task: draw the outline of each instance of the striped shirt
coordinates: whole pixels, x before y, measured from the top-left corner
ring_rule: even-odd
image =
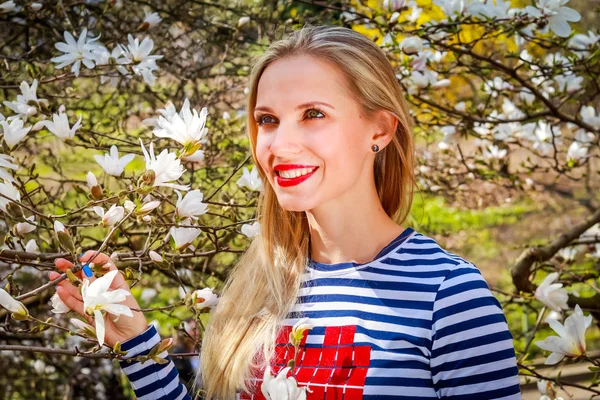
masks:
[[[324,264],[309,260],[297,301],[282,324],[271,369],[273,376],[294,357],[294,347],[288,343],[291,328],[300,318],[308,317],[313,328],[305,332],[295,359],[294,373],[299,386],[308,386],[307,400],[330,399],[358,400],[363,399],[392,400],[425,399],[521,399],[513,341],[499,302],[492,294],[480,272],[473,264],[439,246],[435,240],[407,227],[370,262],[363,264],[354,263]],[[238,393],[238,399],[265,399],[260,389],[261,379],[252,379],[253,393]],[[152,399],[175,398],[171,397],[147,397]]]

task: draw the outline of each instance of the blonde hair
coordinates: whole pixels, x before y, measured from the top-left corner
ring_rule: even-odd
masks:
[[[200,359],[202,383],[207,399],[234,399],[238,390],[250,391],[248,382],[273,356],[279,325],[295,303],[308,259],[309,229],[305,213],[285,210],[280,206],[272,186],[266,185],[258,200],[257,217],[261,227],[260,234],[254,238],[231,272],[225,284],[219,304],[212,312],[203,339]],[[260,168],[256,154],[257,126],[254,116],[259,79],[266,68],[275,61],[285,57],[307,55],[329,62],[343,72],[353,97],[367,117],[379,110],[387,110],[398,119],[397,129],[392,141],[375,156],[374,175],[377,192],[384,210],[398,224],[406,219],[411,207],[415,183],[414,172],[414,145],[412,137],[412,122],[404,95],[393,70],[381,49],[366,37],[348,28],[328,26],[306,26],[273,43],[255,63],[250,78],[247,108],[247,125],[253,159],[263,182],[268,182],[265,171]]]

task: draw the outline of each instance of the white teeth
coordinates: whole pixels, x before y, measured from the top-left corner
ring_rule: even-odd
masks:
[[[313,171],[315,169],[313,168],[301,168],[303,169],[299,169],[284,171],[279,171],[279,175],[284,178],[288,179],[297,177],[305,175]]]

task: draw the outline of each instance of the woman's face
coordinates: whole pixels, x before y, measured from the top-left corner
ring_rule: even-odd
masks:
[[[345,78],[339,70],[331,64],[309,56],[296,56],[275,61],[267,67],[260,78],[257,90],[257,99],[254,115],[258,128],[256,153],[260,165],[264,170],[281,206],[288,211],[307,211],[327,203],[332,207],[352,204],[353,197],[363,195],[372,183],[374,154],[371,149],[372,144],[377,143],[381,149],[385,144],[373,139],[377,129],[376,123],[367,120],[361,113],[359,107],[346,87]],[[305,167],[304,173],[311,172],[304,177],[291,179],[279,175],[278,167],[287,168]],[[287,172],[295,173],[296,168]]]

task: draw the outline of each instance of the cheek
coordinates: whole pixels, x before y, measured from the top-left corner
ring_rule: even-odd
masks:
[[[264,171],[269,175],[269,179],[271,179],[269,169],[269,160],[268,143],[264,140],[264,136],[258,135],[257,139],[256,148],[256,155],[258,162]]]

